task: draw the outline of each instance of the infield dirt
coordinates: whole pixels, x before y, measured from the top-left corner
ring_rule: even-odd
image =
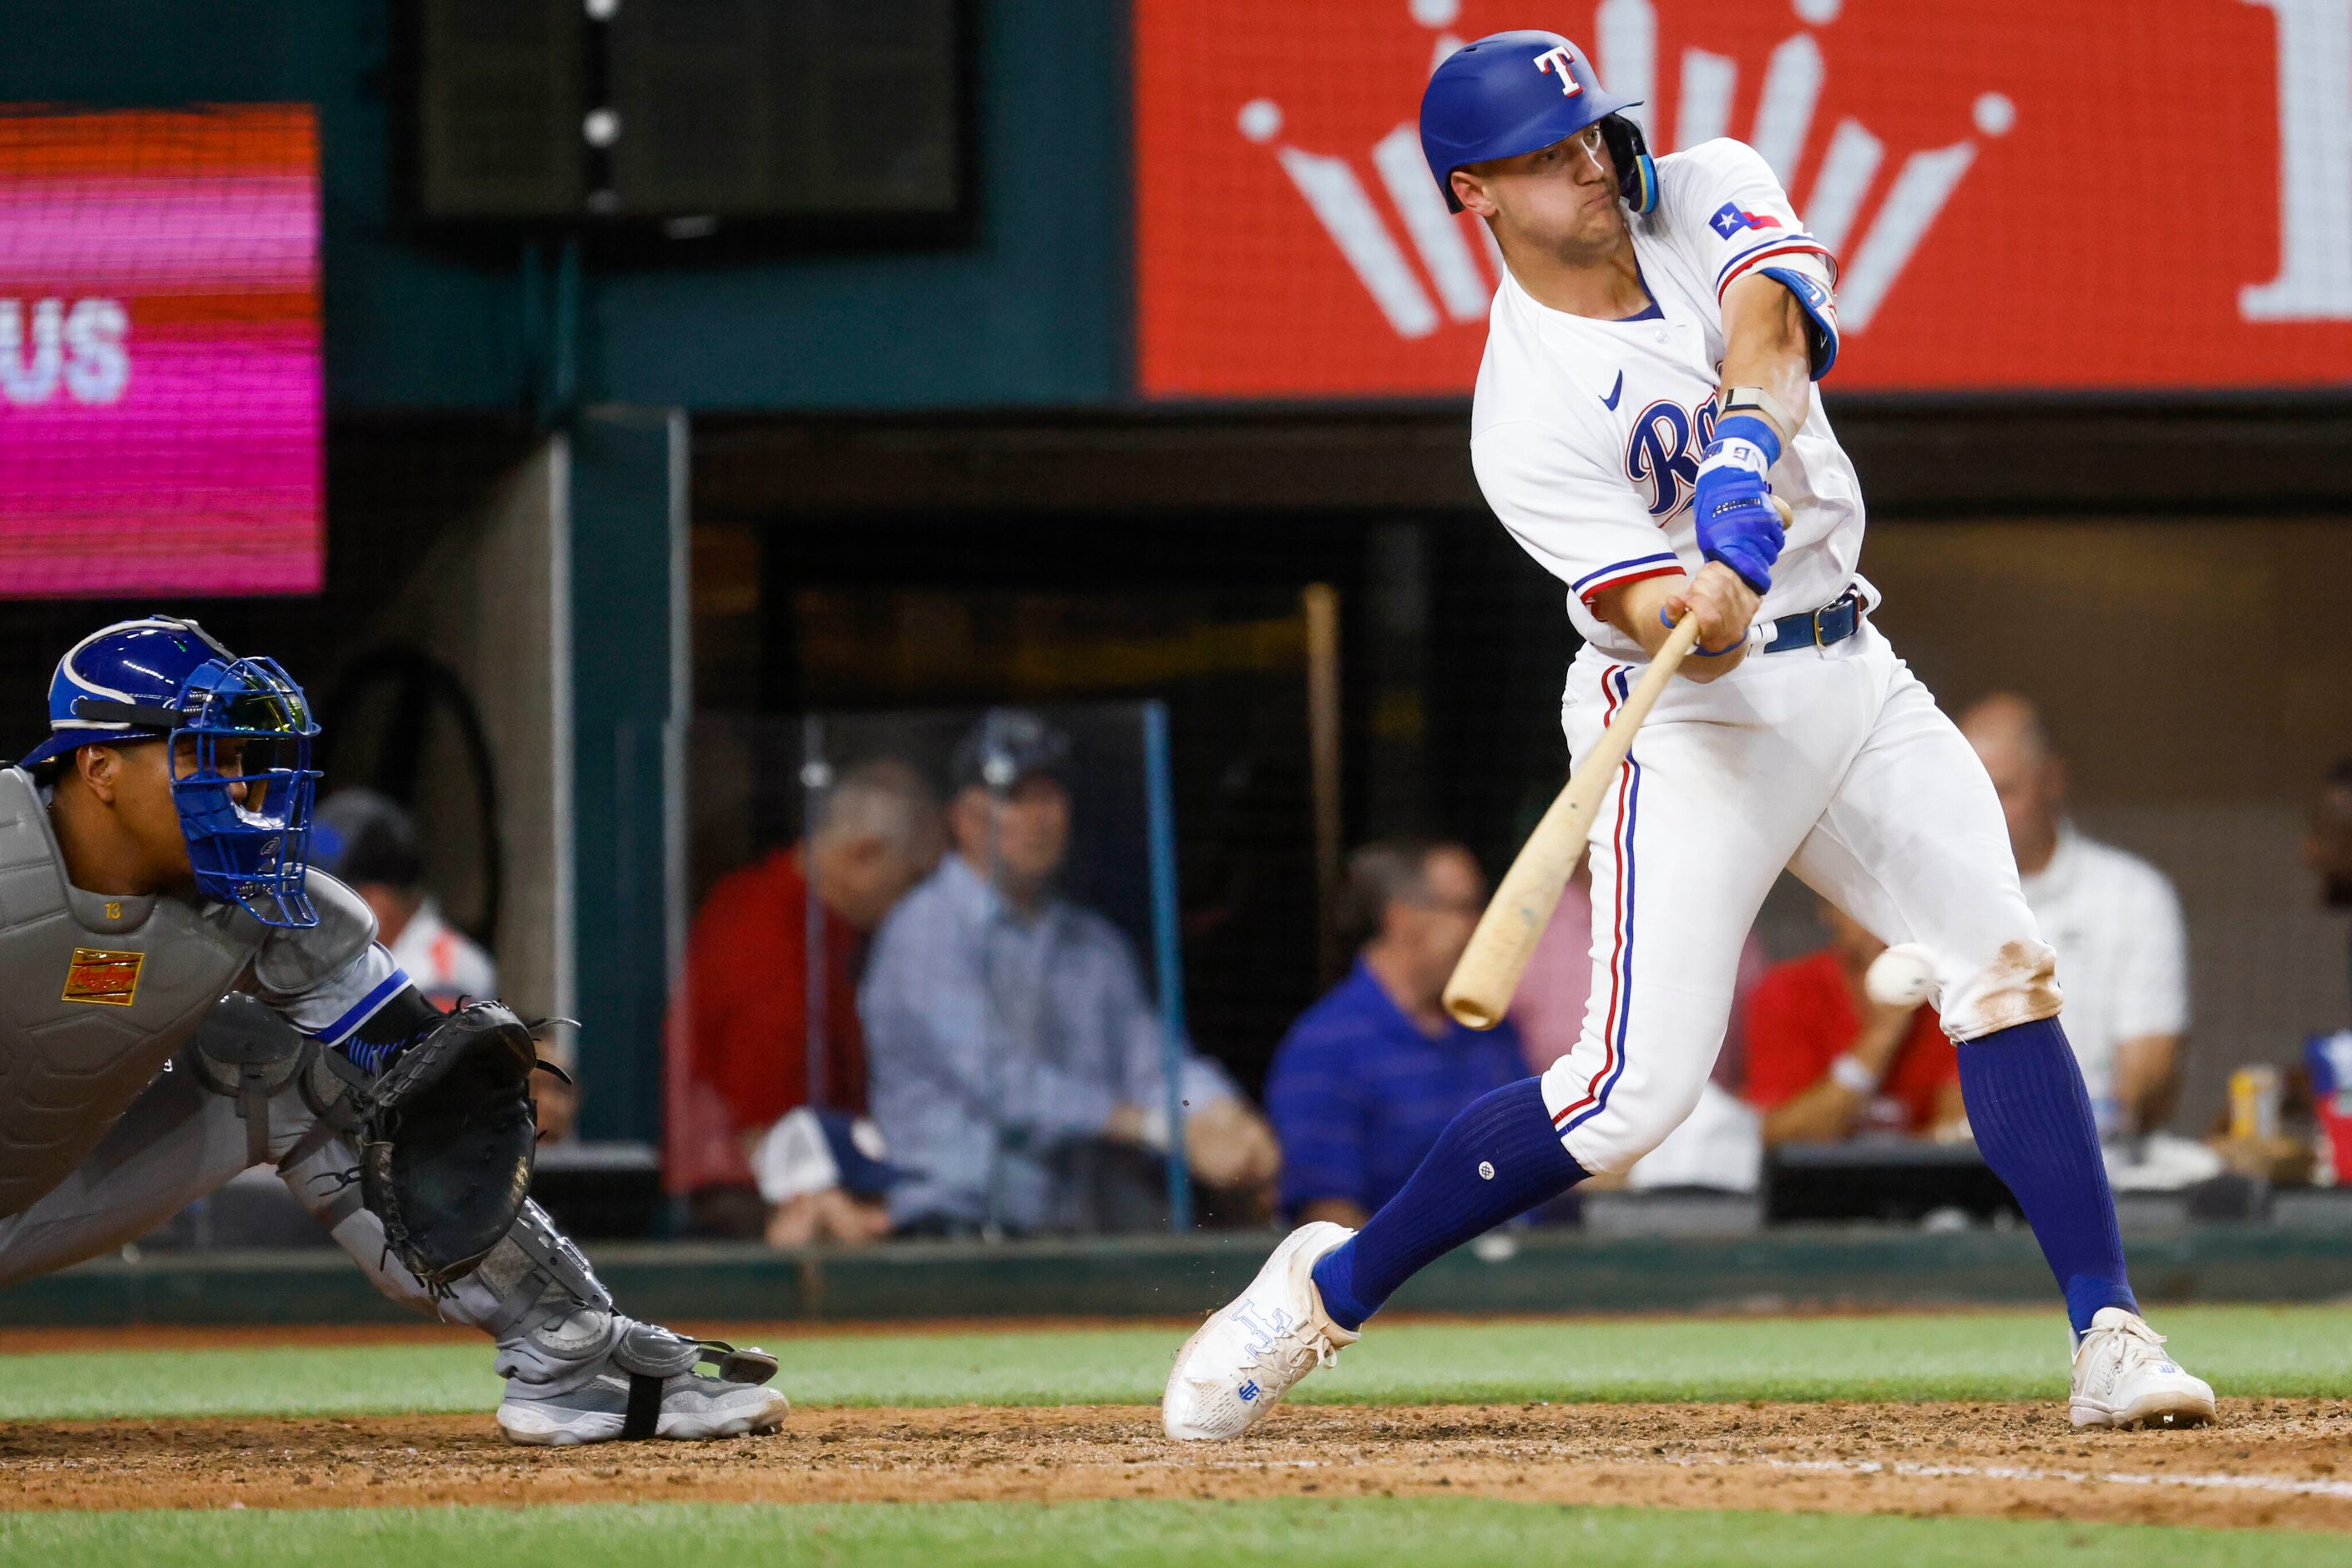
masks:
[[[1285,1408],[1244,1440],[1213,1447],[1173,1444],[1160,1434],[1156,1409],[1134,1406],[797,1409],[782,1434],[709,1444],[639,1444],[543,1451],[505,1445],[486,1412],[477,1415],[28,1423],[0,1426],[1,1509],[341,1507],[482,1502],[517,1505],[625,1500],[812,1502],[1460,1495],[1532,1502],[2033,1518],[2352,1531],[2352,1403],[2336,1400],[2225,1400],[2221,1425],[2199,1431],[2074,1434],[2058,1405],[1636,1405]]]

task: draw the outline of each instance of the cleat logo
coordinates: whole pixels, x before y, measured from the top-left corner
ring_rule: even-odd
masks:
[[[1245,1304],[1236,1312],[1234,1321],[1247,1331],[1250,1352],[1255,1356],[1264,1355],[1295,1326],[1296,1321],[1286,1311],[1278,1308],[1262,1309],[1255,1302]]]
[[[1254,1380],[1244,1384],[1237,1392],[1239,1398],[1245,1403],[1254,1402],[1263,1392]]]

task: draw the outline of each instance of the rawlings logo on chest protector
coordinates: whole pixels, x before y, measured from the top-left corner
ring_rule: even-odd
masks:
[[[144,952],[75,948],[72,954],[61,997],[63,1001],[128,1007],[133,1004],[144,957]]]

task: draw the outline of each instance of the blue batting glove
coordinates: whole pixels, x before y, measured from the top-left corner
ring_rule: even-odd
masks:
[[[1781,452],[1780,438],[1764,420],[1741,413],[1718,421],[1711,442],[1704,450],[1695,486],[1694,510],[1697,540],[1703,558],[1727,565],[1759,595],[1769,590],[1772,568],[1784,544],[1783,531],[1765,473]]]

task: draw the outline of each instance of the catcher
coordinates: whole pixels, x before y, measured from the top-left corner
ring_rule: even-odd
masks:
[[[765,1354],[684,1337],[622,1315],[577,1249],[527,1197],[535,1133],[527,1084],[539,1065],[531,1029],[495,1001],[440,1014],[375,942],[373,917],[352,891],[307,865],[315,726],[301,690],[271,659],[236,658],[191,620],[155,616],[108,626],[67,651],[51,683],[49,738],[15,767],[0,767],[0,1286],[69,1265],[133,1240],[249,1166],[266,1162],[387,1296],[489,1333],[506,1386],[497,1421],[516,1443],[559,1445],[636,1437],[703,1438],[775,1430],[789,1410]]]

